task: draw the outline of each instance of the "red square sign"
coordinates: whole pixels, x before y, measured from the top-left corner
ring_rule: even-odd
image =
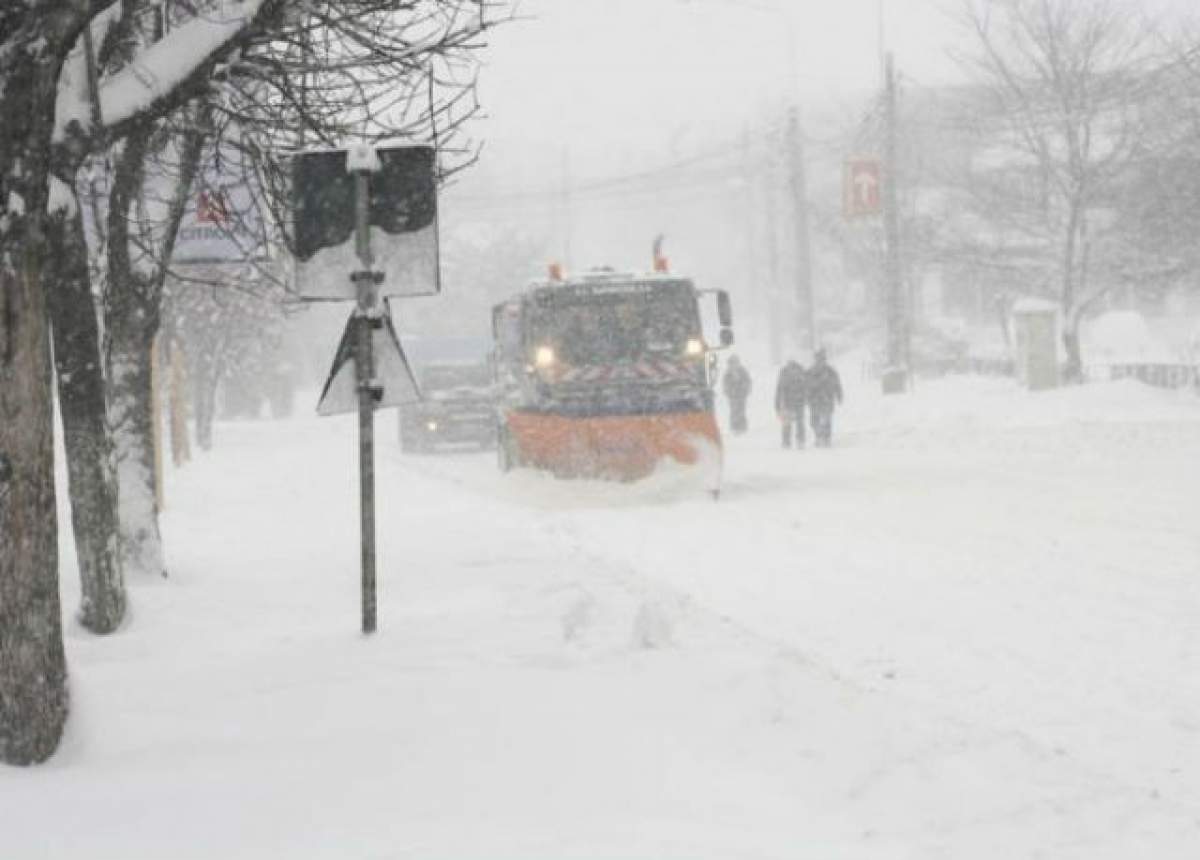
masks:
[[[878,159],[863,159],[852,159],[847,162],[844,174],[844,209],[846,217],[851,218],[875,216],[881,213],[882,168]]]

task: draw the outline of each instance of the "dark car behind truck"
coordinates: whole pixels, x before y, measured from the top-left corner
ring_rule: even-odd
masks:
[[[403,451],[413,453],[431,452],[437,449],[471,445],[483,449],[493,448],[496,438],[496,425],[491,368],[487,362],[437,361],[421,365],[416,369],[424,400],[400,409],[400,444]]]

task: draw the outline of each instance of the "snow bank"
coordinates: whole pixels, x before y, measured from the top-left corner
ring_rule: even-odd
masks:
[[[1167,345],[1154,336],[1145,318],[1138,311],[1109,311],[1083,323],[1081,327],[1081,339],[1085,361],[1090,364],[1147,363],[1156,362],[1169,363],[1177,361],[1177,357]]]
[[[1155,388],[1133,380],[1095,383],[1030,393],[1008,378],[953,376],[937,380],[917,381],[912,394],[889,397],[878,395],[871,383],[857,385],[841,417],[843,426],[852,431],[873,431],[895,434],[924,430],[946,433],[969,432],[972,428],[991,430],[1137,421],[1193,421],[1200,418],[1200,397],[1190,390],[1173,391]]]
[[[1195,512],[1200,502],[1200,402],[1126,383],[1029,394],[1004,381],[962,378],[921,385],[914,394],[887,398],[851,379],[832,450],[780,451],[767,384],[755,389],[751,432],[726,444],[726,490],[718,503],[701,491],[670,497],[666,484],[600,484],[497,472],[491,455],[402,457],[379,416],[380,633],[365,641],[358,633],[357,477],[354,417],[223,425],[218,449],[169,475],[164,529],[173,577],[132,582],[132,618],[118,635],[100,639],[72,627],[68,635],[74,709],[66,745],[46,768],[0,770],[4,858],[465,858],[929,858],[1097,860],[1193,860],[1197,836],[1200,663]],[[64,546],[64,607],[78,602],[72,552]]]

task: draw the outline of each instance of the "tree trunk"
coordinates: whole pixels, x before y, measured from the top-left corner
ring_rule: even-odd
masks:
[[[1006,354],[1012,357],[1014,356],[1012,338],[1012,333],[1010,328],[1011,318],[1011,303],[1005,294],[997,297],[994,303],[994,307]]]
[[[7,41],[0,55],[0,117],[4,117],[0,145],[0,761],[24,766],[46,760],[57,749],[68,713],[69,697],[58,585],[57,529],[53,453],[53,404],[48,320],[42,279],[45,256],[45,214],[48,200],[49,158],[59,71],[71,41],[87,19],[86,5],[79,3],[0,4],[0,32]]]
[[[0,549],[0,760],[22,766],[46,760],[58,745],[69,707],[57,575],[58,558],[53,458],[53,430],[49,348],[42,288],[32,246],[36,242],[26,236],[21,272],[6,265],[0,268]]]
[[[167,576],[158,519],[159,509],[156,488],[156,459],[154,447],[154,405],[151,349],[160,324],[160,292],[150,278],[136,271],[131,253],[134,242],[129,232],[135,201],[145,178],[144,167],[153,126],[144,122],[129,133],[118,159],[112,180],[107,217],[108,236],[107,287],[105,306],[106,331],[109,337],[110,405],[117,454],[120,507],[119,511],[122,559],[126,572],[154,576]]]
[[[1079,331],[1078,315],[1068,310],[1065,315],[1062,338],[1066,356],[1066,363],[1064,369],[1064,378],[1067,382],[1078,383],[1083,382],[1083,371]]]
[[[210,451],[212,447],[214,422],[216,409],[216,399],[219,377],[216,363],[199,350],[192,363],[192,376],[191,380],[194,401],[193,405],[197,446],[204,451]]]
[[[1061,312],[1063,316],[1063,343],[1067,356],[1067,361],[1064,370],[1064,381],[1070,383],[1082,382],[1082,369],[1077,324],[1074,318],[1077,289],[1076,279],[1079,232],[1082,215],[1082,205],[1077,197],[1069,200],[1069,210],[1064,252],[1063,276],[1061,291]]]
[[[155,486],[154,413],[152,387],[152,351],[156,326],[149,324],[138,312],[113,318],[110,333],[112,388],[111,406],[118,463],[121,547],[122,561],[127,571],[156,576],[167,576],[158,521],[159,509]],[[116,272],[112,274],[111,290],[118,290]]]
[[[104,634],[116,631],[124,616],[126,599],[118,540],[118,489],[112,439],[108,423],[99,326],[90,281],[82,220],[77,205],[72,213],[57,212],[48,219],[47,240],[49,254],[46,275],[47,292],[54,342],[54,356],[68,470],[68,485],[81,586],[80,624],[94,633]]]
[[[169,349],[169,385],[170,389],[169,400],[170,430],[173,466],[180,467],[191,459],[190,443],[187,420],[188,400],[185,392],[187,379],[183,351],[175,341]]]

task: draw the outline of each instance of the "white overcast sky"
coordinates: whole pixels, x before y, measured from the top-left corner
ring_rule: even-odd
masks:
[[[798,91],[805,102],[818,102],[868,89],[879,82],[877,0],[836,0],[832,2],[753,0],[768,12],[725,0],[523,0],[520,9],[526,20],[497,29],[492,36],[481,77],[481,98],[489,117],[479,129],[499,155],[509,158],[511,149],[528,146],[540,151],[568,150],[576,172],[585,176],[703,149],[703,140],[728,128],[725,138],[737,135],[742,124],[781,104],[788,93],[789,52],[795,50]],[[934,45],[946,31],[932,5],[921,0],[902,0],[912,10],[888,29],[898,51],[902,44]],[[921,48],[920,75],[946,76],[940,51]]]
[[[954,81],[960,74],[946,52],[960,37],[946,10],[959,7],[960,0],[733,0],[521,0],[522,20],[493,30],[481,75],[480,95],[488,117],[475,128],[475,135],[488,141],[486,173],[505,172],[522,184],[536,181],[527,175],[530,164],[545,170],[569,158],[573,177],[584,179],[702,151],[708,139],[730,139],[784,103],[789,93],[789,51],[795,49],[796,90],[807,116],[818,116],[832,106],[849,105],[880,83],[878,12],[883,11],[885,40],[908,87]],[[1189,10],[1199,0],[1127,0],[1134,7],[1148,11],[1166,4]]]

